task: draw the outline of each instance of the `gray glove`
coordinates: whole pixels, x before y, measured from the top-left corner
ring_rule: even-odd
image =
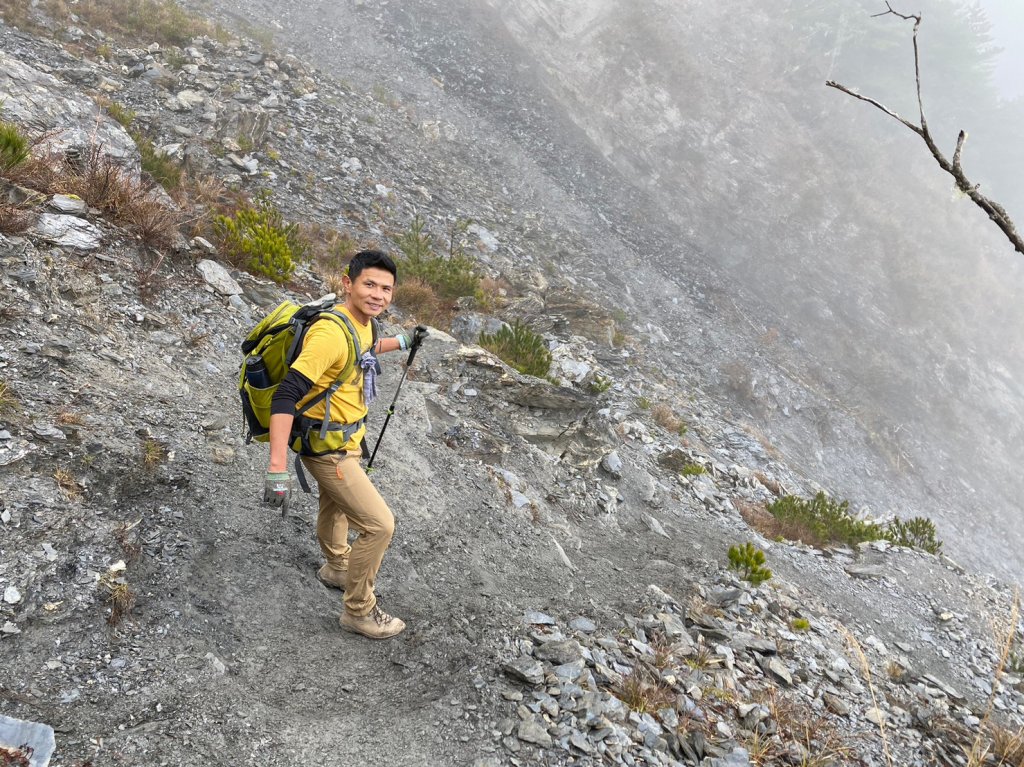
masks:
[[[268,471],[265,476],[263,499],[264,503],[274,507],[281,507],[283,517],[287,512],[292,494],[292,481],[288,472],[272,472]]]

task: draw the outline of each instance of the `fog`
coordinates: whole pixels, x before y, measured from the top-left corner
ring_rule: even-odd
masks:
[[[1024,96],[1024,4],[1016,0],[979,0],[979,4],[983,9],[992,26],[992,37],[1001,50],[996,62],[994,78],[1002,97],[1007,100]]]
[[[273,22],[285,44],[367,92],[382,82],[422,118],[458,122],[457,149],[468,166],[481,146],[519,170],[494,182],[495,196],[579,234],[551,268],[565,268],[581,250],[590,263],[605,257],[607,274],[575,274],[582,285],[591,282],[634,321],[634,330],[652,322],[676,338],[677,353],[657,362],[684,388],[698,384],[767,436],[813,481],[875,514],[932,517],[955,557],[1014,577],[1024,570],[1024,535],[1019,500],[1024,494],[1024,259],[936,165],[920,138],[875,108],[823,85],[831,77],[917,121],[911,25],[894,17],[870,18],[886,6],[873,0],[700,1],[532,0],[404,0],[400,3],[256,1],[238,10]],[[1024,10],[1016,0],[919,0],[901,12],[921,12],[922,91],[928,122],[942,150],[951,156],[959,129],[968,130],[964,171],[1024,226],[1024,100],[1020,99]],[[495,165],[479,155],[477,173]]]

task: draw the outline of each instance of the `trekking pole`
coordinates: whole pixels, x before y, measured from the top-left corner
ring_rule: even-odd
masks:
[[[426,327],[418,324],[414,331],[410,352],[393,399],[387,410],[386,418],[383,424],[374,448],[367,464],[367,474],[371,471],[374,460],[389,422],[395,411],[395,406],[408,371],[411,366],[419,346],[428,333]]]

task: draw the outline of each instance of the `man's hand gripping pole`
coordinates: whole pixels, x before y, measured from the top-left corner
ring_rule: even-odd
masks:
[[[427,327],[418,324],[414,331],[409,353],[404,369],[393,399],[388,408],[386,418],[367,464],[367,472],[371,472],[374,460],[389,422],[395,411],[395,406],[408,371],[412,364],[419,347],[428,334]]]

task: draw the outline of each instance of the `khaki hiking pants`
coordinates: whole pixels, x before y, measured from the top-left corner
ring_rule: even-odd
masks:
[[[330,567],[348,572],[344,603],[347,611],[358,616],[368,615],[376,604],[374,589],[376,576],[394,531],[394,516],[362,468],[359,453],[335,453],[322,456],[301,458],[303,464],[317,481],[319,492],[319,512],[317,522],[317,535],[320,547]],[[347,544],[350,526],[359,533],[353,545]]]

